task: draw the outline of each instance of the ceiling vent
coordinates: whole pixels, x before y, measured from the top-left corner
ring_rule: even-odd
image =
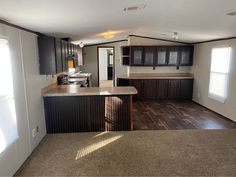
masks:
[[[234,12],[230,12],[225,15],[232,16],[236,16],[236,11],[232,11]]]
[[[146,6],[146,4],[142,4],[137,6],[132,6],[126,7],[122,10],[126,11],[132,11],[141,10],[145,8]]]

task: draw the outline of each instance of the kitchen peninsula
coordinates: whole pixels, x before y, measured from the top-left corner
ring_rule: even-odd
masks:
[[[44,102],[45,110],[45,114],[47,133],[64,133],[77,132],[108,131],[112,131],[133,130],[133,113],[132,96],[137,94],[137,90],[133,87],[116,87],[106,88],[94,87],[82,88],[78,86],[74,85],[63,85],[59,86],[56,85],[49,87],[43,91]]]

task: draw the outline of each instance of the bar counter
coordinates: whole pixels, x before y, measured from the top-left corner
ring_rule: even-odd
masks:
[[[106,131],[122,131],[133,130],[133,101],[132,96],[138,92],[134,87],[116,87],[104,88],[94,87],[82,88],[75,85],[66,85],[60,86],[52,85],[43,90],[42,94],[44,99],[45,115],[47,133],[62,133],[83,132]]]

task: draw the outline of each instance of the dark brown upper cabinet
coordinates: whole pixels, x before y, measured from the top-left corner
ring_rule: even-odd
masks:
[[[38,36],[39,59],[40,69],[40,74],[45,75],[52,75],[63,72],[67,70],[67,59],[68,55],[73,55],[74,57],[75,66],[79,65],[78,64],[77,60],[77,46],[68,42],[64,40],[48,36]]]
[[[143,66],[143,65],[144,61],[143,63],[144,53],[144,48],[142,47],[134,46],[136,47],[131,47],[131,65],[134,66]]]
[[[68,46],[68,42],[64,40],[62,40],[62,49],[61,47],[62,53],[62,57],[63,67],[63,71],[66,71],[67,69],[67,57],[69,53]]]
[[[45,75],[53,75],[63,71],[62,50],[61,52],[61,40],[53,37],[43,36],[38,36],[38,40],[39,56],[40,70],[40,74]]]
[[[180,60],[179,65],[182,66],[191,66],[193,61],[193,46],[186,46],[188,47],[182,46],[184,47],[180,47]]]
[[[193,60],[193,46],[125,46],[121,48],[122,50],[122,61],[123,65],[136,66],[192,66]]]
[[[125,65],[130,65],[130,47],[128,46],[123,46],[121,47],[122,55],[122,64]]]
[[[62,41],[60,39],[56,39],[55,41],[56,55],[56,72],[59,73],[60,73],[64,71],[63,68],[63,64],[62,49],[61,51],[62,47]]]
[[[174,47],[170,46],[172,47],[168,47],[168,65],[171,66],[176,66],[178,65],[179,57],[179,50],[180,52],[179,47],[172,46]]]
[[[156,48],[154,47],[144,47],[144,66],[153,66],[154,64],[154,60],[156,53]]]
[[[156,49],[156,56],[155,65],[160,66],[166,66],[168,63],[168,59],[167,61],[168,55],[167,56],[168,52],[168,47],[162,46],[158,47]]]

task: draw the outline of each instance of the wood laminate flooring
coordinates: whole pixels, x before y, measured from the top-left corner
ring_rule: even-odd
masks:
[[[165,100],[160,100],[158,101],[140,101],[134,102],[134,130],[171,130],[194,129],[236,129],[236,123],[228,119],[197,104],[191,101]]]

